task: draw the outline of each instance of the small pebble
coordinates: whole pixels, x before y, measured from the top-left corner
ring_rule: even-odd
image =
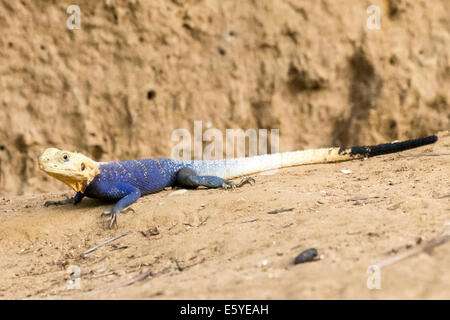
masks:
[[[94,272],[96,273],[101,273],[107,270],[106,269],[105,267],[103,267],[99,268],[99,269]]]
[[[340,171],[344,174],[350,174],[352,171],[349,169],[343,169]]]
[[[169,194],[169,196],[179,195],[183,194],[187,192],[187,189],[179,189],[181,190],[174,191]]]
[[[314,258],[318,256],[318,253],[316,249],[315,248],[311,248],[302,252],[295,258],[294,263],[295,264],[299,264],[312,261],[314,260]]]

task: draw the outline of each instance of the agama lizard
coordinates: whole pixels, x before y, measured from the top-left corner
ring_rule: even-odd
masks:
[[[344,161],[392,153],[401,151],[433,143],[437,141],[436,135],[423,138],[371,146],[357,146],[349,148],[327,148],[262,155],[251,157],[217,160],[176,160],[163,158],[159,159],[146,159],[117,162],[97,162],[80,153],[75,153],[52,148],[46,149],[39,159],[40,168],[48,174],[63,182],[73,188],[76,192],[75,196],[64,201],[46,201],[45,206],[71,203],[76,204],[86,197],[115,201],[114,207],[110,210],[105,211],[101,214],[110,217],[110,228],[116,223],[118,213],[126,211],[124,209],[144,195],[158,192],[167,187],[195,188],[202,186],[209,188],[232,188],[239,187],[247,183],[252,184],[255,180],[249,177],[236,184],[229,179],[275,169],[308,164],[327,163]]]

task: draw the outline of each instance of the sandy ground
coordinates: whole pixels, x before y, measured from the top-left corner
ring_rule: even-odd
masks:
[[[44,208],[44,200],[64,198],[69,192],[2,198],[0,204],[0,297],[4,299],[20,298],[43,299],[96,299],[100,298],[149,299],[231,299],[264,298],[275,299],[389,299],[450,298],[450,242],[439,247],[430,254],[422,253],[381,270],[381,290],[369,290],[366,285],[369,266],[382,260],[415,248],[417,244],[437,237],[450,228],[450,156],[403,157],[397,154],[363,160],[333,164],[305,166],[280,170],[275,175],[256,175],[256,184],[232,191],[218,190],[194,190],[172,195],[173,189],[144,197],[132,206],[136,212],[120,215],[118,229],[105,229],[99,214],[111,205],[88,199],[76,206]],[[445,152],[450,151],[450,131],[440,133],[438,144],[402,153]],[[304,250],[315,247],[323,259],[299,265],[292,265],[295,256]],[[81,272],[80,289],[68,289],[67,278],[73,269],[76,265]],[[96,250],[82,258],[81,253],[110,238],[127,232],[131,233]],[[141,281],[135,281],[139,275],[151,271],[150,276]],[[267,213],[280,208],[293,210],[275,214]],[[341,173],[342,168],[351,170],[350,174]]]

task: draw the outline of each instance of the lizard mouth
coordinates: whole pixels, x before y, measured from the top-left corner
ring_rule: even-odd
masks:
[[[48,167],[42,164],[39,165],[39,166],[41,170],[52,176],[56,178],[64,178],[64,180],[73,180],[77,181],[82,180],[87,178],[83,175],[83,174],[75,172],[68,172],[65,170],[60,170],[62,169]]]
[[[71,172],[70,174],[64,171],[45,168],[44,167],[44,171],[49,175],[64,183],[69,186],[77,192],[83,192],[89,182],[89,179],[82,174],[78,173],[73,173]]]
[[[40,159],[39,163],[39,167],[40,169],[48,174],[53,176],[57,178],[59,177],[63,177],[66,179],[70,178],[72,180],[79,180],[84,178],[84,175],[71,169],[62,168],[56,164],[50,164]]]

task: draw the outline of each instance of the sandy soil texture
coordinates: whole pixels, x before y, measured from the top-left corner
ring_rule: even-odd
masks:
[[[131,206],[136,210],[120,216],[118,228],[113,230],[106,229],[99,214],[111,205],[88,199],[76,206],[44,208],[44,200],[64,198],[65,192],[6,197],[0,198],[0,298],[80,298],[84,299],[109,298],[142,298],[161,299],[184,298],[284,298],[288,299],[319,298],[359,299],[400,298],[450,298],[450,242],[438,247],[430,253],[421,253],[381,270],[381,290],[367,289],[368,267],[384,259],[413,250],[422,244],[450,230],[450,131],[440,133],[438,143],[406,152],[358,161],[298,167],[280,170],[272,175],[258,175],[254,186],[247,186],[233,191],[219,190],[191,190],[181,194],[173,194],[173,189],[144,197]],[[316,248],[321,256],[319,260],[299,265],[292,265],[295,256],[307,248]],[[68,281],[70,272],[80,270],[80,289],[68,289]],[[108,239],[130,233],[82,257],[83,252]],[[279,209],[288,209],[276,214],[268,213]],[[441,155],[417,156],[424,153]],[[345,174],[340,170],[352,170]]]
[[[0,228],[0,298],[61,299],[134,298],[166,299],[179,298],[364,298],[450,298],[450,247],[449,243],[381,269],[381,290],[367,289],[368,267],[379,261],[412,251],[450,229],[450,143],[450,0],[259,0],[255,1],[185,0],[76,1],[81,11],[81,29],[72,31],[66,28],[68,1],[29,1],[0,1]],[[118,229],[107,230],[99,214],[112,205],[88,199],[76,206],[43,207],[45,200],[63,199],[73,191],[39,171],[37,158],[48,146],[82,152],[99,162],[169,156],[177,142],[170,138],[176,128],[192,131],[195,120],[224,132],[228,129],[280,129],[280,151],[389,142],[439,133],[439,143],[401,154],[431,153],[440,155],[414,156],[388,155],[367,160],[283,169],[272,175],[256,175],[256,184],[235,190],[191,190],[181,194],[170,190],[144,197],[131,206],[136,210],[120,216]],[[380,6],[381,30],[369,30],[366,25],[369,5]],[[313,247],[319,251],[319,260],[295,266],[291,263],[300,252]],[[119,235],[125,235],[83,256],[84,251]]]

